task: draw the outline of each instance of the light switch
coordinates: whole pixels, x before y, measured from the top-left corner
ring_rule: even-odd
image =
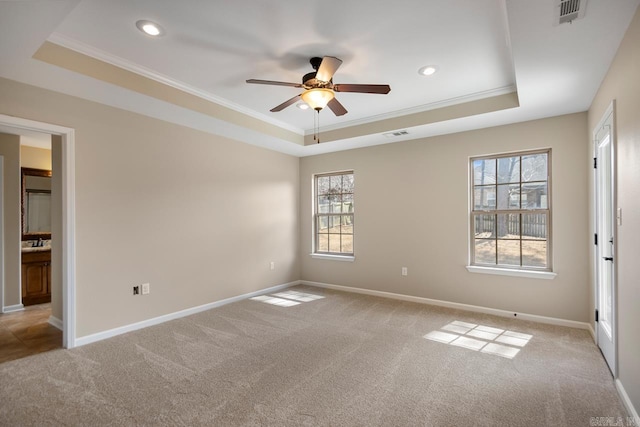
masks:
[[[621,226],[622,224],[622,208],[617,208],[617,220],[618,226]]]

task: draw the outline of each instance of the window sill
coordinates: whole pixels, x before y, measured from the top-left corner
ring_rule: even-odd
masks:
[[[355,256],[349,255],[335,255],[323,254],[311,253],[310,256],[315,259],[333,260],[335,261],[354,262],[355,260]]]
[[[552,280],[558,275],[556,273],[545,271],[541,271],[521,270],[492,267],[470,266],[466,266],[466,268],[469,272],[474,273],[488,274],[530,278]]]

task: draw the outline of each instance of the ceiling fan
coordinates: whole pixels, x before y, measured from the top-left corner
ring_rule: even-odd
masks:
[[[332,79],[334,74],[342,63],[342,60],[329,56],[325,56],[324,58],[314,57],[310,59],[310,63],[315,71],[305,74],[302,79],[302,83],[294,83],[253,79],[246,80],[246,83],[285,86],[295,87],[305,89],[305,91],[275,107],[270,110],[272,112],[278,112],[295,103],[301,99],[312,108],[319,112],[327,105],[336,116],[341,116],[347,113],[346,109],[335,97],[335,92],[347,92],[379,94],[386,94],[390,92],[390,86],[378,84],[334,84]]]

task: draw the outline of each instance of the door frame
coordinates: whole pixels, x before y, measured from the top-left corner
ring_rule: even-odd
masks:
[[[592,150],[594,161],[597,157],[598,147],[598,142],[597,134],[610,119],[611,125],[610,133],[611,165],[611,186],[613,229],[613,252],[614,260],[612,264],[612,293],[611,297],[612,305],[612,330],[613,358],[612,362],[613,366],[609,366],[614,378],[617,378],[618,356],[618,348],[617,325],[618,321],[617,310],[617,223],[616,208],[617,204],[616,145],[615,120],[615,100],[612,100],[596,126],[592,131]],[[598,246],[604,243],[599,238],[598,245],[594,244],[592,252],[593,274],[594,316],[599,307],[599,272],[598,267],[600,250]],[[598,223],[597,172],[595,166],[592,175],[592,224],[594,236],[598,229]],[[599,348],[599,328],[597,322],[594,322],[595,338],[595,343]]]
[[[27,130],[61,136],[62,144],[62,168],[61,173],[62,183],[62,303],[63,317],[62,321],[63,347],[72,348],[76,346],[76,266],[75,229],[76,225],[75,218],[75,130],[67,127],[0,114],[0,124],[19,130]],[[4,292],[4,283],[1,290]]]
[[[4,156],[0,155],[0,312],[4,312],[4,278],[5,274],[4,255],[4,185]]]

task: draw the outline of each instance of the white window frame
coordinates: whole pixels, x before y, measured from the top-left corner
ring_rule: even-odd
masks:
[[[313,201],[313,208],[312,231],[313,235],[312,240],[312,258],[319,259],[342,261],[355,261],[355,210],[348,213],[318,213],[318,178],[345,175],[355,175],[354,170],[345,170],[339,171],[316,174],[313,175],[312,193]],[[319,233],[317,229],[318,219],[321,216],[351,216],[353,229],[352,235],[353,243],[353,252],[349,253],[345,252],[328,252],[318,250],[318,239]],[[353,193],[355,200],[355,186]]]
[[[469,190],[470,209],[469,216],[469,264],[466,269],[473,273],[493,274],[532,278],[553,279],[556,275],[552,269],[552,195],[552,153],[550,148],[534,150],[513,152],[473,157],[469,159]],[[490,209],[475,209],[474,197],[475,189],[473,163],[478,160],[496,159],[514,157],[521,157],[536,154],[547,154],[547,208],[528,209],[520,207],[520,209],[501,209],[497,207]],[[520,227],[522,227],[522,214],[541,213],[546,214],[546,231],[547,255],[545,267],[523,266],[521,257],[520,266],[499,264],[496,259],[496,264],[480,263],[475,261],[475,231],[474,222],[477,215],[520,214]],[[522,245],[522,228],[520,228],[520,237],[517,241]],[[521,174],[518,184],[523,185]]]

